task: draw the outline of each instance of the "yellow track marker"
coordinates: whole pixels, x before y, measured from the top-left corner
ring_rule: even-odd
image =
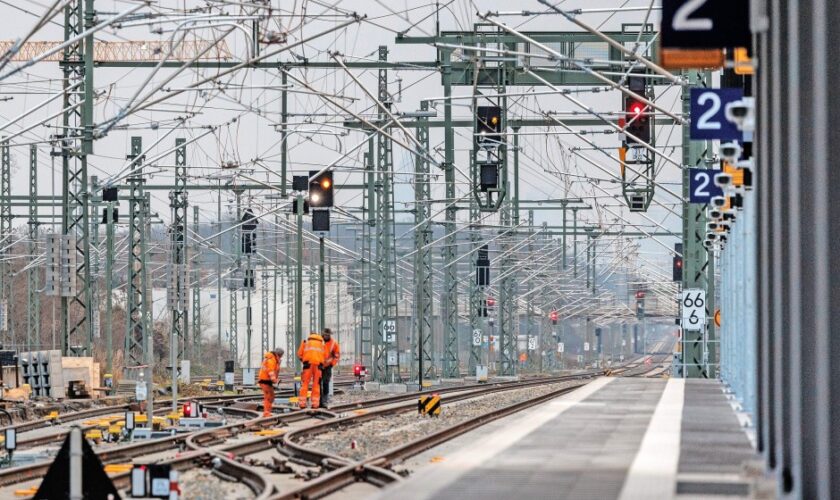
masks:
[[[104,472],[111,474],[115,474],[127,472],[132,469],[132,464],[128,463],[117,463],[113,464],[108,464],[104,466]]]
[[[95,429],[91,430],[90,430],[85,433],[85,437],[88,439],[95,440],[101,440],[102,438],[102,434],[101,430]]]
[[[256,431],[255,430],[254,435],[261,436],[276,436],[281,435],[285,433],[285,430],[277,429],[262,429],[264,430]]]

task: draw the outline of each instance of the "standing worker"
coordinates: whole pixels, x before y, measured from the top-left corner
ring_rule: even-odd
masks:
[[[275,396],[275,387],[279,382],[279,373],[282,356],[285,354],[283,349],[279,348],[270,352],[266,352],[259,372],[258,382],[262,390],[264,398],[263,410],[263,417],[271,416],[272,407]]]
[[[321,396],[320,403],[323,408],[328,408],[330,393],[330,385],[333,367],[338,364],[340,356],[340,348],[337,340],[331,337],[332,333],[330,328],[324,328],[323,337],[325,344],[324,349],[325,359],[322,366],[321,383]]]
[[[308,394],[311,381],[311,409],[319,409],[320,401],[319,395],[320,391],[321,366],[324,362],[324,338],[316,332],[312,332],[307,339],[302,342],[298,351],[298,357],[302,363],[303,367],[301,378],[301,386],[299,396],[299,407],[302,409],[306,408],[307,392]]]

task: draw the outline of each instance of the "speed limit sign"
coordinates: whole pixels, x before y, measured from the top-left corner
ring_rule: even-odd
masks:
[[[482,334],[481,330],[477,329],[475,329],[474,331],[473,329],[472,340],[472,345],[475,346],[481,346],[482,344]]]
[[[684,330],[691,331],[701,330],[705,327],[706,319],[706,292],[701,289],[687,289],[682,292],[681,306],[682,310],[682,326]]]
[[[386,343],[391,344],[396,343],[397,332],[396,331],[396,321],[392,319],[387,319],[383,321],[383,332],[385,335],[385,339]]]

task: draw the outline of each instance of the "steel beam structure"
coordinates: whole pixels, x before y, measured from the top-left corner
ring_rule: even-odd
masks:
[[[193,207],[193,227],[194,241],[191,258],[191,309],[192,313],[190,316],[191,320],[190,325],[192,329],[191,334],[192,346],[191,359],[197,360],[201,359],[202,340],[201,299],[201,268],[202,262],[199,244],[200,233],[199,214],[199,208],[197,205]]]
[[[0,331],[2,335],[0,342],[4,348],[14,345],[12,321],[9,304],[12,276],[9,261],[9,250],[12,240],[12,216],[10,199],[11,191],[11,161],[9,143],[4,140],[0,145],[0,313],[3,317],[0,323]]]
[[[180,138],[176,140],[175,161],[175,189],[169,194],[172,221],[169,229],[170,243],[170,259],[168,277],[168,307],[170,311],[170,359],[173,381],[177,379],[180,360],[189,359],[190,345],[188,337],[189,332],[188,313],[188,289],[187,282],[188,270],[187,215],[188,205],[186,185],[186,139]],[[173,390],[177,390],[177,384],[173,382]]]
[[[61,296],[62,351],[64,355],[90,355],[92,339],[91,294],[88,181],[87,156],[93,152],[93,111],[94,107],[93,68],[94,38],[92,34],[67,45],[64,50],[62,62],[63,80],[63,100],[62,135],[56,137],[61,148],[62,166],[62,234],[75,237],[76,268],[75,297]],[[94,0],[73,0],[64,9],[64,40],[69,41],[96,25]]]
[[[243,275],[241,263],[241,227],[239,223],[242,217],[241,202],[242,189],[234,189],[235,199],[235,218],[233,222],[235,228],[233,232],[232,241],[234,260],[232,269],[228,276],[230,276],[228,289],[229,291],[229,345],[230,359],[233,360],[235,366],[239,365],[238,336],[239,321],[238,318],[238,293],[241,288],[243,283],[242,279]]]
[[[40,326],[41,318],[40,295],[40,273],[36,267],[30,267],[27,272],[27,286],[28,294],[27,309],[28,313],[27,320],[26,351],[33,351],[33,345],[40,346]],[[38,208],[37,203],[29,203],[28,236],[28,251],[29,259],[34,260],[38,254],[38,239],[39,235]],[[37,199],[38,188],[37,161],[38,152],[37,145],[31,145],[29,159],[29,195],[31,200]]]
[[[414,232],[415,253],[414,262],[414,341],[412,347],[417,365],[413,372],[422,380],[434,378],[437,373],[434,352],[434,339],[432,326],[433,318],[433,296],[432,239],[430,165],[428,159],[429,145],[429,127],[417,126],[416,131],[416,139],[422,150],[421,154],[415,155],[415,187]],[[421,113],[428,111],[429,105],[428,101],[421,101],[420,106]],[[418,124],[427,123],[429,118],[421,116],[417,118]]]
[[[399,377],[399,336],[395,330],[397,321],[396,284],[396,263],[394,243],[393,198],[393,161],[392,152],[393,146],[391,138],[382,134],[377,134],[376,141],[377,178],[376,187],[377,195],[376,230],[376,309],[377,333],[375,337],[373,375],[375,380],[392,382]],[[392,98],[388,90],[388,69],[378,69],[378,102],[390,109]],[[386,46],[379,46],[379,61],[387,60],[388,50]],[[385,110],[380,108],[378,114],[379,123],[385,124],[389,116]]]
[[[149,343],[148,337],[151,333],[151,298],[146,266],[146,256],[148,236],[148,195],[143,188],[144,180],[143,173],[142,139],[138,137],[131,137],[131,151],[127,158],[132,160],[131,165],[132,172],[128,179],[131,189],[129,196],[128,274],[127,278],[128,288],[126,309],[127,313],[125,348],[125,368],[140,366],[146,364],[147,358],[146,349]]]
[[[364,366],[372,368],[373,362],[373,345],[378,325],[375,320],[374,309],[376,298],[374,290],[374,269],[373,262],[376,248],[371,244],[376,224],[376,213],[377,209],[375,181],[375,158],[374,139],[372,135],[368,140],[368,149],[365,153],[365,176],[367,183],[367,189],[363,191],[363,222],[361,234],[361,274],[360,278],[361,294],[359,351],[356,358]]]
[[[714,274],[714,258],[704,246],[707,219],[705,206],[690,203],[689,168],[707,168],[707,144],[703,141],[691,141],[688,123],[682,128],[683,160],[684,169],[683,176],[683,261],[684,265],[682,285],[683,289],[701,289],[706,291],[706,318],[712,318],[715,311]],[[688,377],[715,378],[717,371],[717,342],[714,321],[708,321],[704,329],[696,331],[682,330],[682,375]],[[693,70],[688,76],[689,85],[683,88],[682,103],[684,117],[690,113],[690,87],[695,86],[704,86],[711,76]]]
[[[442,373],[444,377],[455,378],[460,376],[458,340],[458,298],[457,289],[458,285],[456,260],[457,254],[456,214],[457,210],[454,203],[456,199],[454,129],[452,125],[452,70],[451,51],[444,49],[441,53],[441,67],[444,92],[444,163],[445,197],[446,203],[444,228],[445,234],[443,252],[444,273],[443,292],[441,296],[443,324],[443,348]]]
[[[479,248],[483,245],[478,224],[481,214],[474,197],[470,197],[470,224],[469,235],[471,256],[471,271],[469,280],[469,309],[468,313],[470,320],[470,353],[468,363],[468,374],[476,375],[476,368],[483,363],[484,316],[481,312],[486,312],[486,297],[485,286],[479,285],[477,276],[484,271],[478,267]]]
[[[266,352],[270,350],[269,327],[269,281],[270,275],[264,265],[261,277],[262,278],[261,285],[260,305],[261,311],[261,352]]]

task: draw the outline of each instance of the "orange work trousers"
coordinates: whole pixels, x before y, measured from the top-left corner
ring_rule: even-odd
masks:
[[[311,366],[308,368],[304,368],[301,377],[301,385],[299,397],[299,404],[300,408],[306,408],[306,397],[309,390],[310,382],[312,387],[311,392],[311,408],[316,409],[320,407],[320,384],[321,372],[319,366]]]
[[[275,397],[275,389],[271,384],[259,383],[262,390],[264,399],[263,406],[263,416],[267,417],[272,415],[272,408]]]

